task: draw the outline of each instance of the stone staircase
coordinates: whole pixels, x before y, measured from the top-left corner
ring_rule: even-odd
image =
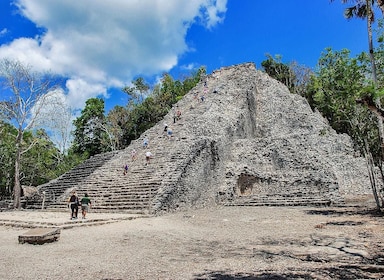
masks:
[[[199,140],[188,133],[183,133],[183,129],[189,122],[194,121],[198,128],[198,117],[204,114],[209,103],[196,106],[192,111],[188,101],[183,107],[182,103],[178,105],[183,112],[181,119],[174,123],[172,111],[167,115],[164,120],[145,132],[140,138],[132,142],[129,147],[123,150],[96,155],[58,178],[44,185],[39,186],[39,193],[45,192],[45,209],[61,211],[67,207],[67,200],[73,190],[76,190],[80,198],[87,192],[92,202],[92,211],[104,212],[109,211],[145,214],[153,212],[153,207],[156,202],[155,198],[160,188],[175,186],[182,175],[183,170],[191,157],[190,147],[200,145]],[[42,198],[28,202],[27,208],[37,209],[42,207]],[[163,130],[165,121],[172,127],[174,135],[170,140]],[[145,161],[145,151],[149,151],[154,155],[148,166]],[[145,149],[142,144],[145,137],[149,138],[149,147]],[[136,160],[132,159],[131,153],[132,149],[136,150]],[[125,176],[123,167],[128,164],[128,171]]]
[[[47,208],[60,210],[67,207],[67,200],[72,190],[76,190],[80,197],[87,192],[92,202],[92,211],[113,211],[135,213],[150,213],[152,207],[151,203],[159,188],[163,185],[174,183],[177,179],[177,158],[187,158],[188,155],[181,140],[169,140],[154,129],[151,131],[147,131],[146,135],[150,140],[150,147],[147,149],[142,148],[140,139],[129,146],[127,149],[109,154],[105,156],[96,156],[88,160],[78,167],[72,170],[55,181],[40,187],[40,192],[44,191],[48,194],[45,201]],[[144,153],[148,150],[155,156],[151,160],[150,164],[146,165]],[[131,152],[132,148],[137,151],[137,159],[132,161]],[[129,166],[127,174],[123,174],[125,163]],[[178,143],[178,148],[171,147],[177,141]],[[40,202],[33,205],[40,208]],[[169,149],[173,149],[172,153],[168,152]],[[168,153],[173,156],[167,157]]]
[[[69,191],[75,188],[80,183],[84,180],[100,167],[107,161],[117,154],[117,152],[110,152],[96,155],[92,157],[86,161],[57,178],[45,184],[39,186],[40,197],[38,199],[32,200],[26,202],[28,208],[41,208],[43,200],[43,194],[45,197],[45,201],[46,205],[53,203],[58,198],[64,195],[68,195]]]
[[[334,134],[319,136],[326,125],[322,117],[311,113],[311,109],[300,97],[289,94],[284,86],[255,70],[254,64],[249,63],[218,70],[207,76],[207,87],[202,81],[178,102],[162,120],[135,140],[125,149],[95,156],[57,179],[38,187],[40,194],[45,193],[45,207],[50,210],[62,210],[67,208],[67,200],[72,190],[76,190],[80,198],[87,192],[92,202],[92,211],[107,212],[125,212],[135,214],[152,214],[187,207],[202,207],[216,203],[230,206],[269,205],[277,206],[296,205],[327,205],[341,200],[339,193],[340,181],[347,186],[351,176],[354,186],[365,185],[369,178],[360,172],[363,163],[355,164],[356,157],[348,154],[344,156],[344,149],[350,154],[350,148]],[[28,202],[28,208],[41,208],[42,197]],[[164,132],[164,122],[173,129],[173,135],[170,140]],[[342,170],[342,166],[355,167],[356,174],[349,174]],[[145,153],[148,149],[153,155],[150,164],[145,164]],[[174,114],[177,108],[182,111],[181,119],[174,122]],[[247,173],[253,178],[251,183],[244,183],[242,175]],[[149,138],[149,147],[145,149],[142,144],[145,137]],[[137,159],[133,160],[130,153],[134,148],[137,152]],[[127,164],[129,168],[125,176],[123,167]],[[362,184],[354,177],[366,180]],[[313,135],[308,140],[306,135]]]

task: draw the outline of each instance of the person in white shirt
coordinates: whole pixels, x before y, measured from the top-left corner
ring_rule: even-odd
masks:
[[[146,165],[150,163],[150,159],[154,156],[153,155],[150,151],[148,151],[145,153],[146,161]]]

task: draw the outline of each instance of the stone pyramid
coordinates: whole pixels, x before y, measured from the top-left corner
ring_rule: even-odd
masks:
[[[125,149],[95,156],[57,179],[39,187],[40,194],[45,193],[45,204],[47,208],[63,208],[71,190],[76,190],[81,197],[86,191],[94,202],[94,210],[105,211],[123,211],[141,213],[158,213],[193,207],[205,207],[218,204],[229,205],[318,205],[341,204],[347,196],[370,194],[370,184],[365,160],[355,152],[350,138],[346,135],[337,134],[320,114],[312,111],[305,99],[288,91],[287,87],[255,68],[252,62],[219,69],[203,78],[201,82],[179,101],[163,120],[147,131]],[[149,165],[145,164],[145,151],[150,151],[154,155]],[[170,139],[164,132],[164,122],[174,131]],[[29,202],[30,208],[40,205],[42,198]],[[149,148],[142,148],[143,138],[149,138]],[[175,110],[181,110],[181,119],[174,120]],[[137,159],[132,161],[131,152],[134,148],[137,152]],[[128,164],[128,173],[123,175],[123,167]]]

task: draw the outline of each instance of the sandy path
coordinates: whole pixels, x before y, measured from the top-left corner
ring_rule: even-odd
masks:
[[[96,226],[86,226],[62,230],[60,240],[56,242],[42,245],[18,244],[18,236],[28,229],[5,226],[0,226],[0,279],[72,279],[76,277],[83,279],[287,279],[375,279],[384,274],[384,255],[380,256],[384,242],[383,219],[354,209],[311,208],[234,207],[194,210],[156,217],[134,219]],[[24,219],[28,218],[28,213],[18,212]],[[6,216],[0,211],[0,219]]]

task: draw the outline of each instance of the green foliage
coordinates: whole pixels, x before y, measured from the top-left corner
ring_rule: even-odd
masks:
[[[74,155],[63,156],[50,139],[44,130],[40,129],[35,131],[25,131],[23,136],[22,147],[25,152],[20,162],[22,171],[20,179],[22,185],[29,185],[36,186],[47,182],[59,176],[81,161],[75,159]],[[0,197],[8,197],[12,193],[14,182],[14,165],[16,150],[15,146],[17,134],[16,128],[9,124],[0,121]]]
[[[268,59],[263,61],[262,61],[261,65],[266,73],[273,78],[281,82],[288,87],[289,91],[292,93],[298,94],[304,97],[311,98],[307,95],[306,90],[309,83],[314,72],[309,68],[303,65],[298,64],[297,62],[293,61],[288,64],[284,64],[281,60],[282,56],[276,54],[274,58],[271,55],[267,54]]]
[[[7,196],[11,193],[13,187],[14,173],[15,149],[15,142],[17,134],[17,130],[9,124],[0,121],[0,197]]]
[[[123,130],[127,123],[128,119],[128,109],[124,107],[120,106],[115,106],[112,110],[111,109],[106,117],[106,125],[108,128],[109,133],[111,134],[111,138],[113,142],[113,145],[115,149],[122,149],[124,146],[124,130]]]
[[[277,55],[274,59],[271,55],[267,54],[267,60],[262,61],[261,65],[266,73],[273,78],[281,82],[285,85],[287,86],[290,91],[290,92],[294,92],[294,85],[295,75],[293,71],[291,71],[290,67],[282,62],[281,60],[281,56]]]
[[[129,95],[135,102],[136,103],[142,103],[145,98],[146,93],[149,91],[150,87],[145,81],[144,78],[140,77],[139,76],[136,80],[132,81],[133,86],[131,87],[127,86],[122,89],[122,91]]]
[[[23,185],[32,185],[36,186],[44,183],[56,177],[55,169],[56,169],[58,163],[57,160],[57,155],[60,153],[48,136],[44,130],[37,130],[33,135],[30,131],[24,132],[24,140],[23,145],[26,151],[22,159],[21,163],[23,167],[22,171],[21,181]],[[26,147],[30,147],[29,149]]]
[[[365,143],[369,143],[370,151],[378,160],[381,154],[380,147],[381,147],[376,115],[371,112],[367,107],[356,102],[368,96],[370,100],[383,95],[382,90],[376,90],[371,81],[366,78],[370,76],[370,68],[366,59],[366,55],[362,54],[355,58],[350,58],[350,51],[345,49],[341,51],[334,51],[328,47],[322,54],[318,62],[316,74],[311,76],[311,81],[308,86],[306,96],[311,106],[319,110],[333,128],[340,133],[346,133],[350,135],[359,150],[364,154],[366,147]]]
[[[75,127],[74,136],[73,149],[75,153],[82,154],[87,154],[88,156],[92,156],[108,150],[103,144],[106,137],[105,132],[104,100],[97,98],[91,98],[86,101],[86,106],[82,111],[80,116],[73,122]]]
[[[127,110],[119,109],[120,114],[119,121],[115,121],[113,126],[115,130],[122,134],[119,136],[118,145],[121,148],[128,146],[131,141],[138,138],[141,134],[161,120],[167,114],[174,104],[178,101],[196,85],[206,73],[205,67],[201,67],[196,71],[182,81],[175,80],[167,73],[163,74],[160,84],[155,86],[152,91],[148,95],[142,102],[137,102],[141,99],[135,99],[129,103],[126,109]],[[148,85],[141,77],[132,82],[133,87],[126,87],[121,89],[133,98],[137,95],[133,94],[142,90],[149,91],[147,86],[141,87],[137,85]],[[116,111],[113,110],[108,114],[107,119],[111,118],[110,114],[116,114]],[[140,84],[136,82],[140,80]]]
[[[317,75],[313,75],[310,83],[308,87],[307,95],[312,106],[317,108],[328,120],[331,126],[340,133],[347,133],[351,130],[351,125],[356,109],[356,100],[359,96],[360,90],[364,85],[365,79],[364,74],[357,60],[349,57],[350,52],[346,49],[339,52],[334,52],[330,49],[326,49],[319,60],[318,64]]]

